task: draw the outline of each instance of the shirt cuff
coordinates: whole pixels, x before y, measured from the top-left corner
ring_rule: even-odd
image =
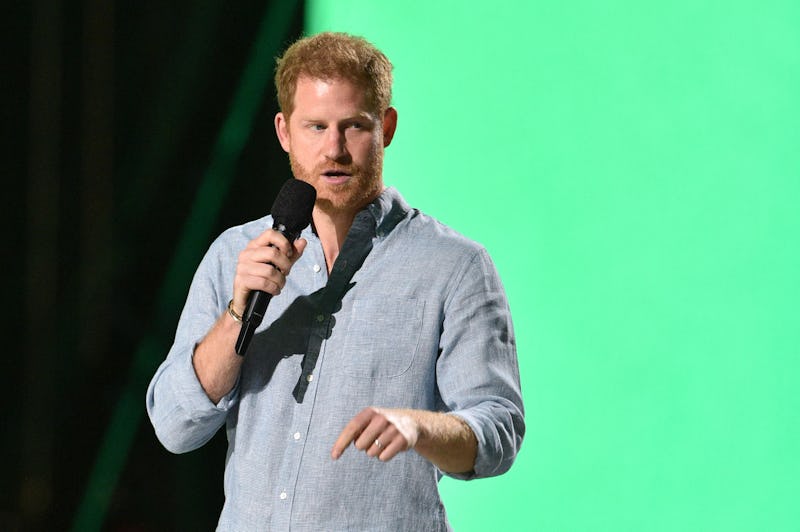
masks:
[[[193,363],[194,351],[190,357],[182,357],[178,373],[178,391],[177,400],[180,406],[185,412],[189,413],[192,420],[197,421],[202,419],[209,415],[215,416],[230,409],[238,398],[238,380],[230,392],[221,398],[217,405],[212,402],[202,387],[196,373]]]
[[[476,437],[477,445],[475,462],[472,470],[467,472],[459,473],[441,472],[449,477],[460,480],[470,480],[492,475],[490,473],[486,474],[486,471],[494,468],[490,464],[491,460],[487,449],[484,432],[481,428],[481,424],[477,417],[471,414],[469,410],[448,411],[448,415],[453,415],[464,421],[470,428]]]

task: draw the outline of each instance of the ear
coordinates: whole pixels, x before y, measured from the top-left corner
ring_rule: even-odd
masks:
[[[290,149],[290,138],[289,133],[288,120],[281,111],[276,114],[274,122],[277,136],[281,145],[285,152],[289,153]]]
[[[383,141],[384,147],[388,147],[392,141],[397,125],[397,121],[398,117],[396,109],[393,107],[389,107],[385,112],[383,119]]]

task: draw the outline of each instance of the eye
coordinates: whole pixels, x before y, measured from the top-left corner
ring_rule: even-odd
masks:
[[[310,129],[313,131],[322,131],[326,128],[321,124],[309,124],[308,127]]]
[[[347,129],[358,131],[368,131],[372,129],[372,125],[370,122],[362,120],[355,120],[357,121],[347,122]]]

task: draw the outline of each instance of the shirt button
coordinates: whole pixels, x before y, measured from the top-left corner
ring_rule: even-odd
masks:
[[[320,314],[321,315],[317,315],[316,320],[321,323],[322,322],[324,321],[325,317],[324,315]]]
[[[281,492],[279,497],[280,497],[281,500],[285,500],[287,497],[288,496],[286,492],[284,491],[282,492]]]
[[[299,440],[301,436],[302,435],[298,432],[295,432],[293,436],[294,440]]]
[[[313,271],[316,273],[318,273],[321,269],[321,268],[319,264],[315,264],[313,267]]]
[[[313,374],[309,374],[306,378],[307,382],[312,382],[314,377]]]

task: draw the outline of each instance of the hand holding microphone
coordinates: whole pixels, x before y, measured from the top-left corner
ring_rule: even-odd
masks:
[[[240,255],[235,279],[233,304],[235,309],[241,309],[242,300],[247,297],[247,303],[242,316],[242,326],[236,344],[236,353],[244,357],[255,330],[261,322],[271,297],[279,294],[285,283],[285,279],[293,265],[301,256],[306,244],[305,240],[296,241],[302,230],[311,222],[311,215],[316,197],[316,191],[310,184],[291,178],[283,186],[272,207],[273,228],[266,231],[250,242]]]
[[[285,283],[285,279],[294,263],[301,256],[306,244],[305,239],[299,239],[292,243],[282,234],[277,230],[269,228],[248,243],[245,249],[240,252],[234,280],[234,289],[232,307],[237,314],[244,316],[252,292],[261,291],[273,296],[279,295]]]

